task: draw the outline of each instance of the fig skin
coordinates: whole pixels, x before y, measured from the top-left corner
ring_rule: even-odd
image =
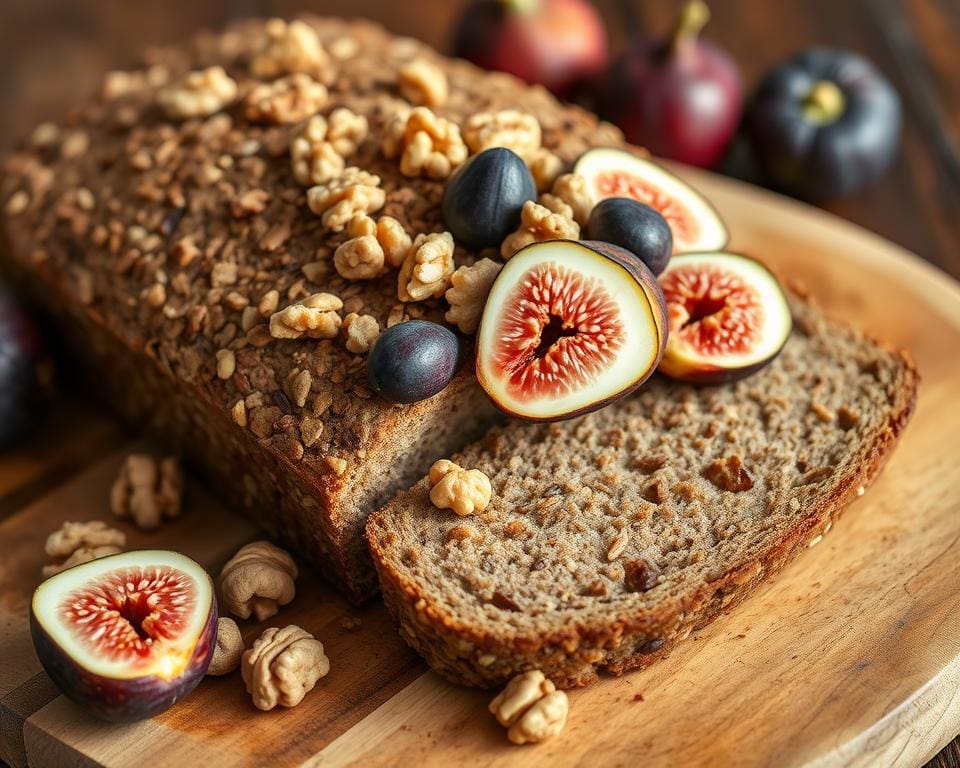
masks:
[[[654,275],[658,275],[667,267],[673,251],[673,240],[670,228],[663,216],[653,208],[630,198],[613,197],[601,201],[592,209],[586,229],[586,235],[590,240],[606,242],[622,247],[640,259]]]
[[[601,114],[622,129],[628,142],[646,147],[654,154],[704,168],[714,168],[723,158],[739,125],[743,102],[741,77],[735,61],[721,48],[698,37],[699,32],[710,16],[705,6],[695,0],[684,7],[671,37],[666,40],[638,40],[610,66],[601,95]]]
[[[35,413],[39,394],[38,367],[43,354],[39,331],[31,318],[9,290],[0,285],[0,449],[11,445],[26,429]]]
[[[754,151],[767,177],[779,188],[804,199],[816,201],[852,194],[878,179],[888,169],[897,153],[902,120],[900,100],[891,83],[865,58],[848,51],[814,48],[796,55],[769,72],[762,81],[748,111],[746,124]]]
[[[407,404],[426,399],[438,393],[448,385],[461,363],[462,351],[459,339],[451,330],[439,324],[423,320],[409,320],[386,329],[378,338],[368,354],[367,363],[368,385],[388,402]]]
[[[665,351],[668,335],[668,320],[666,302],[657,279],[649,269],[638,257],[626,250],[610,243],[595,241],[556,240],[547,242],[554,244],[566,243],[572,247],[581,247],[593,252],[600,258],[607,259],[622,267],[640,286],[648,302],[657,338],[655,357],[648,370],[631,382],[629,386],[606,397],[598,399],[582,407],[550,416],[541,417],[521,412],[498,400],[484,376],[483,369],[478,360],[476,371],[478,380],[493,404],[508,416],[530,422],[553,422],[571,419],[600,409],[634,392],[656,371]],[[483,324],[483,319],[477,334],[477,356],[483,354],[481,347]],[[515,259],[526,251],[542,246],[546,243],[533,243],[520,250],[513,258]],[[497,279],[503,278],[507,270],[502,270]],[[492,307],[488,299],[488,308]]]
[[[464,58],[480,67],[510,73],[529,83],[539,83],[560,97],[569,95],[575,87],[599,75],[607,63],[608,51],[606,31],[599,13],[588,0],[477,0],[464,11],[456,28],[453,45],[454,55]]]
[[[508,148],[494,147],[479,153],[469,160],[446,185],[442,201],[442,214],[445,226],[457,241],[469,248],[478,250],[498,245],[519,226],[521,213],[524,203],[537,198],[536,185],[527,165],[521,158]]]
[[[94,674],[80,667],[50,636],[42,626],[31,606],[30,619],[31,634],[37,655],[44,669],[58,688],[72,701],[102,720],[117,723],[128,723],[150,718],[166,710],[193,691],[205,675],[215,650],[218,612],[215,591],[211,599],[209,615],[189,661],[181,673],[169,681],[153,675],[148,675],[126,679],[110,678]]]

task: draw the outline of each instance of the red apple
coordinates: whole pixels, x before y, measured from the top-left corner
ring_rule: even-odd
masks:
[[[720,162],[737,128],[742,110],[742,88],[738,69],[731,57],[718,47],[700,39],[698,34],[709,19],[709,8],[700,0],[691,0],[683,7],[672,35],[666,41],[639,40],[610,67],[601,99],[601,109],[603,116],[619,125],[629,141],[646,147],[654,154],[702,167],[714,167]]]
[[[560,96],[568,94],[575,85],[599,74],[607,64],[607,40],[604,25],[595,8],[585,0],[479,0],[466,9],[455,31],[454,53],[484,68],[508,72],[530,83],[539,83]]]

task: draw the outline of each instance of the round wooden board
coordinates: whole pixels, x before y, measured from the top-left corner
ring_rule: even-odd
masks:
[[[90,718],[54,690],[31,653],[25,611],[43,559],[43,539],[63,520],[103,517],[104,498],[124,452],[98,455],[89,469],[0,521],[0,695],[0,756],[12,765],[347,765],[528,766],[603,765],[756,765],[760,766],[919,765],[960,731],[960,414],[954,399],[960,380],[960,287],[915,257],[865,231],[809,207],[733,181],[686,170],[682,171],[717,205],[734,234],[730,248],[759,256],[786,278],[802,280],[827,312],[913,353],[923,379],[917,412],[882,476],[819,544],[739,608],[680,645],[669,658],[642,672],[602,680],[589,689],[571,692],[571,715],[562,735],[535,747],[512,747],[485,708],[491,694],[451,686],[423,668],[394,631],[380,603],[354,610],[305,571],[298,583],[298,598],[273,621],[303,625],[323,640],[333,664],[330,675],[294,710],[261,714],[251,706],[238,675],[205,681],[186,701],[155,719],[128,726],[105,725]],[[215,573],[235,548],[257,534],[195,486],[184,514],[148,540],[130,528],[131,545],[184,549]],[[263,628],[249,623],[243,629],[248,644]]]

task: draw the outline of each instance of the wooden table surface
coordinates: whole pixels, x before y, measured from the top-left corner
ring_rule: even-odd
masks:
[[[901,153],[888,175],[875,186],[851,199],[822,206],[911,250],[956,277],[960,275],[960,61],[955,52],[960,39],[960,1],[943,0],[714,0],[708,36],[736,55],[749,90],[767,67],[799,49],[815,44],[851,48],[868,56],[892,79],[904,100],[905,120]],[[304,10],[377,19],[396,32],[416,36],[444,50],[463,0],[414,0],[405,4],[380,0],[150,0],[32,0],[28,3],[2,3],[0,12],[0,149],[5,149],[42,119],[56,119],[71,102],[97,88],[104,71],[133,63],[146,44],[178,42],[199,26],[216,27],[239,15],[290,15]],[[658,32],[668,27],[679,0],[597,0],[610,28],[613,45],[619,48],[633,29]],[[928,764],[940,768],[960,768],[960,737]],[[40,476],[21,493],[52,480]],[[71,468],[83,458],[65,458],[64,467]],[[750,176],[741,166],[732,171]]]

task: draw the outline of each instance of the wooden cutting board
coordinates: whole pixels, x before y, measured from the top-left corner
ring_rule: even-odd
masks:
[[[571,693],[571,715],[563,734],[536,747],[513,747],[485,708],[491,694],[454,687],[431,674],[399,638],[379,602],[357,611],[307,573],[299,582],[297,598],[267,625],[297,623],[323,639],[333,670],[297,709],[260,713],[252,707],[238,674],[205,681],[186,701],[151,721],[123,726],[100,724],[57,693],[34,657],[25,616],[44,559],[43,539],[64,520],[107,518],[107,490],[124,455],[135,447],[106,418],[68,407],[26,446],[0,458],[0,756],[13,766],[130,765],[170,766],[407,765],[919,765],[960,731],[960,298],[959,285],[895,246],[819,211],[732,181],[684,171],[717,205],[733,232],[733,247],[759,256],[786,274],[804,281],[829,312],[911,351],[924,378],[917,413],[883,476],[818,545],[741,607],[693,636],[666,660],[648,669]],[[239,545],[256,537],[255,528],[218,505],[215,492],[191,484],[184,516],[151,535],[128,528],[130,547],[169,547],[191,555],[215,572]],[[249,643],[264,627],[247,623],[242,630]]]

